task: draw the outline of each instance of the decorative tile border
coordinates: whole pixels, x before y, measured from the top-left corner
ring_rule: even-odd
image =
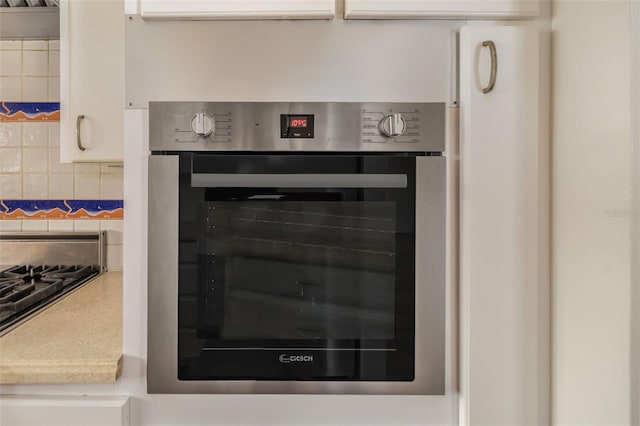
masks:
[[[0,200],[0,220],[14,220],[18,219],[23,220],[35,219],[40,220],[44,219],[51,220],[71,219],[78,220],[88,219],[95,220],[118,220],[123,219],[124,211],[123,204],[123,200]]]
[[[0,122],[25,122],[60,121],[60,102],[41,102],[37,103],[29,102],[9,102],[1,101],[0,106]]]

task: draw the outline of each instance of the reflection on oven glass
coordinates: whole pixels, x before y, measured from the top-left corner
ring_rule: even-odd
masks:
[[[201,204],[197,247],[199,263],[199,286],[197,330],[199,336],[226,339],[390,339],[394,338],[395,250],[395,207],[393,202],[328,202],[234,201],[230,202],[205,202]]]

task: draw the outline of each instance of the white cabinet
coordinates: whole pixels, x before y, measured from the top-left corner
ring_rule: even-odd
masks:
[[[0,401],[0,424],[10,426],[126,426],[130,425],[129,416],[129,397],[119,396],[17,396],[3,395]]]
[[[124,50],[124,0],[62,0],[60,7],[60,27],[61,71],[60,78],[61,94],[61,158],[62,162],[123,161],[123,122],[125,103]]]
[[[335,0],[187,0],[140,0],[141,17],[149,19],[273,19],[331,19],[335,14]]]
[[[461,417],[463,425],[536,425],[549,424],[542,409],[548,398],[548,319],[549,309],[543,295],[549,284],[545,271],[548,251],[548,195],[540,169],[547,159],[541,158],[540,147],[547,140],[540,132],[540,91],[538,33],[535,28],[478,26],[461,28],[460,37],[460,239],[461,390],[462,396]],[[495,71],[495,84],[492,90],[486,91],[493,67]],[[491,62],[491,43],[495,48],[494,68]]]
[[[409,19],[432,18],[523,18],[537,16],[539,12],[539,0],[345,0],[345,18],[350,19]]]

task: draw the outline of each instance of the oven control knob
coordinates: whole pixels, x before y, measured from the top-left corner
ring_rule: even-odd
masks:
[[[205,137],[209,135],[215,131],[215,125],[214,120],[210,116],[203,112],[199,112],[194,115],[191,121],[191,128],[194,133],[199,136]]]
[[[389,115],[382,119],[379,124],[379,129],[381,133],[385,136],[390,137],[401,136],[405,132],[406,128],[406,122],[403,116],[399,113],[396,113]]]

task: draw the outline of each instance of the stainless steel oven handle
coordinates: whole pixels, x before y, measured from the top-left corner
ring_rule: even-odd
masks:
[[[407,188],[407,174],[401,174],[227,174],[205,173],[192,173],[191,187],[225,187],[248,188],[375,188]]]

